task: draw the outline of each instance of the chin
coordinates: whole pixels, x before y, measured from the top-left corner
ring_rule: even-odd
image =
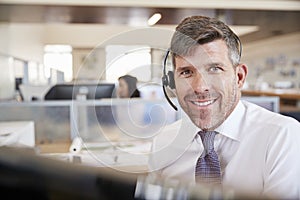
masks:
[[[195,125],[202,130],[213,130],[218,127],[221,123],[216,121],[217,120],[209,119],[203,119],[199,118],[195,118],[192,120]]]
[[[206,130],[210,128],[211,127],[211,123],[209,122],[204,121],[206,120],[202,120],[198,118],[196,119],[194,119],[192,120],[195,125],[199,128],[203,130]]]

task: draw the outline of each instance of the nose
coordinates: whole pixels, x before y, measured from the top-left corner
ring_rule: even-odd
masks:
[[[209,85],[210,81],[209,81],[207,76],[203,75],[201,72],[197,72],[193,79],[191,85],[192,83],[192,87],[195,93],[195,94],[199,94],[204,93],[209,91]]]

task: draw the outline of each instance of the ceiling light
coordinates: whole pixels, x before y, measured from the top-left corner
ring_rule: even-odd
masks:
[[[160,13],[155,13],[153,16],[148,19],[148,25],[151,26],[157,23],[161,18],[162,17]]]

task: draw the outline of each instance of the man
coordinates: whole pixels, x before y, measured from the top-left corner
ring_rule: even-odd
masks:
[[[239,192],[283,198],[300,198],[300,163],[299,159],[300,147],[300,124],[295,120],[267,110],[250,103],[240,100],[242,88],[248,72],[248,67],[240,62],[241,50],[240,40],[227,25],[217,19],[201,16],[193,16],[185,19],[178,25],[172,38],[170,52],[173,60],[175,90],[179,104],[184,112],[184,118],[165,128],[153,141],[152,152],[149,163],[150,169],[165,179],[177,179],[182,181],[202,183],[207,177],[211,179],[217,178],[225,188],[231,188]],[[214,164],[203,165],[203,160],[210,152],[214,152],[217,156],[213,158]],[[208,171],[214,171],[219,170],[219,175],[207,175]],[[212,142],[204,139],[212,135]],[[199,172],[201,167],[206,172]],[[210,142],[213,147],[207,148]]]

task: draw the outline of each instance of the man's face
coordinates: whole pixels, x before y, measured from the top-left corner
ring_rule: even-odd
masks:
[[[215,40],[215,41],[201,45],[196,46],[191,55],[182,57],[178,56],[175,59],[175,68],[174,77],[175,81],[177,98],[182,108],[187,114],[196,126],[197,126],[203,130],[212,130],[219,126],[229,115],[237,104],[240,97],[240,90],[244,82],[247,72],[247,67],[244,65],[240,65],[234,68],[228,56],[228,49],[225,42],[222,40]]]

